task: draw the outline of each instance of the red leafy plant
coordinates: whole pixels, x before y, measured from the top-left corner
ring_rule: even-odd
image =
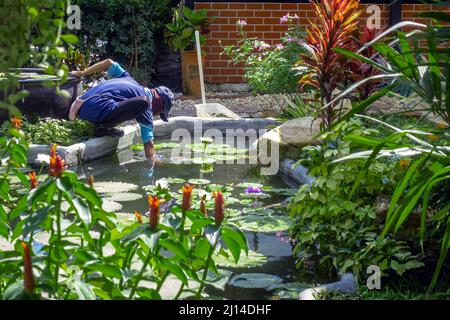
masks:
[[[302,90],[314,90],[322,108],[319,113],[325,128],[329,129],[334,120],[339,117],[340,112],[337,107],[340,105],[342,110],[342,104],[335,103],[331,103],[336,95],[336,90],[345,84],[348,74],[347,58],[334,51],[335,48],[344,48],[350,50],[352,47],[351,36],[358,26],[358,18],[361,12],[358,8],[359,4],[359,0],[324,0],[320,2],[314,1],[312,4],[316,19],[310,21],[310,25],[307,29],[307,35],[303,43],[307,51],[306,53],[300,55],[299,69],[302,73],[299,80]]]
[[[350,70],[349,77],[350,83],[348,84],[356,83],[374,76],[381,74],[381,73],[378,69],[371,65],[363,62],[357,59],[352,59],[348,62],[349,72]],[[366,44],[374,40],[377,35],[377,29],[371,29],[365,26],[364,31],[355,30],[354,34],[351,38],[351,51],[356,52]],[[374,79],[364,83],[356,88],[355,93],[350,98],[355,101],[363,101],[376,92],[379,87],[384,81],[380,79]],[[376,56],[377,53],[374,47],[370,46],[359,53],[367,58],[372,59]],[[378,32],[382,32],[384,30],[378,30]]]

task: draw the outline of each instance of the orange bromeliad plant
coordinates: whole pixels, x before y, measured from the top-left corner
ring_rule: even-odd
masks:
[[[187,183],[183,186],[182,190],[183,194],[182,203],[182,208],[183,212],[185,212],[191,209],[191,200],[192,192],[195,186],[194,186]]]
[[[159,209],[160,202],[157,196],[153,196],[153,198],[150,194],[148,197],[149,209],[149,224],[151,229],[155,230],[157,227],[159,222],[160,214],[160,207]]]
[[[56,154],[56,144],[55,144],[51,147],[50,156],[50,160],[49,175],[55,177],[60,177],[65,168],[65,162],[60,156]]]
[[[136,211],[134,213],[136,218],[138,222],[138,223],[142,224],[143,222],[142,216],[140,212]]]
[[[222,193],[218,191],[217,191],[213,193],[213,194],[215,201],[215,222],[216,226],[217,226],[221,225],[224,219],[224,208],[225,210],[224,199]]]
[[[319,101],[322,107],[327,105],[333,100],[335,90],[342,84],[346,83],[347,69],[345,65],[348,59],[334,51],[335,48],[351,49],[351,35],[356,30],[358,22],[358,18],[361,12],[358,8],[359,4],[359,0],[323,0],[320,2],[314,1],[312,4],[316,19],[310,21],[310,25],[307,29],[307,35],[303,46],[307,49],[307,53],[301,54],[300,57],[302,61],[299,64],[307,68],[300,78],[300,83],[303,90],[308,85],[316,89]],[[334,119],[340,115],[335,109],[336,104],[332,104],[321,110],[320,115],[326,128],[330,127]]]
[[[32,262],[31,257],[30,250],[28,246],[25,242],[21,242],[21,245],[24,251],[23,259],[24,271],[23,270],[24,276],[24,288],[26,292],[30,295],[32,295],[34,291],[35,284],[34,279],[32,268]]]
[[[33,169],[28,175],[30,179],[30,190],[36,189],[37,188],[39,184],[37,180],[37,176],[35,171]]]

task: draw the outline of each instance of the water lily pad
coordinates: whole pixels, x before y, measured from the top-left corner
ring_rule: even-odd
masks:
[[[180,178],[171,178],[169,177],[164,179],[170,184],[181,184],[185,182],[185,180]]]
[[[247,231],[262,232],[270,232],[285,231],[289,229],[290,225],[290,220],[288,216],[274,215],[251,214],[249,215],[242,215],[229,219],[229,221],[237,225],[242,229]]]
[[[234,190],[233,187],[226,185],[214,184],[210,184],[206,186],[206,188],[207,190],[212,192],[213,191],[220,191],[224,192],[225,191],[230,192]]]
[[[165,143],[156,143],[155,148],[157,150],[167,149],[171,149],[175,148],[180,147],[180,145],[179,143],[171,142],[167,142]]]
[[[114,201],[107,200],[103,200],[103,204],[102,206],[103,210],[109,212],[113,212],[121,210],[123,206],[119,203]]]
[[[206,185],[210,183],[210,181],[206,179],[191,179],[188,181],[190,184],[197,185]]]
[[[224,154],[214,154],[209,157],[218,161],[232,161],[247,157],[245,156],[247,155]]]
[[[109,193],[103,200],[121,202],[134,201],[140,199],[144,198],[143,197],[141,194],[135,193]]]
[[[263,289],[275,284],[280,283],[284,280],[283,279],[275,275],[260,273],[242,273],[244,274],[237,275],[232,278],[229,284],[236,287],[245,288],[258,288]]]
[[[263,265],[268,261],[266,256],[265,256],[260,253],[252,251],[248,251],[248,256],[243,252],[241,252],[240,259],[236,265],[233,258],[228,259],[221,255],[214,259],[217,265],[225,267],[248,268],[255,267],[259,267]]]
[[[295,195],[298,191],[298,189],[286,188],[274,188],[265,186],[263,189],[265,191],[271,193],[279,194],[285,196],[291,196]]]
[[[204,165],[205,164],[214,164],[218,160],[210,158],[204,158],[198,157],[196,158],[192,158],[191,161],[194,164]]]
[[[95,182],[94,185],[94,189],[99,193],[117,193],[128,192],[133,191],[138,189],[138,186],[134,184],[130,183],[116,182],[111,182]]]
[[[251,187],[256,188],[262,188],[263,186],[262,184],[254,182],[244,182],[237,184],[236,187],[243,188],[247,189],[247,188]]]

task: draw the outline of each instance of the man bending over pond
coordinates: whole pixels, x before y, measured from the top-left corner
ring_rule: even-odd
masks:
[[[159,115],[162,120],[167,122],[174,98],[173,94],[167,87],[161,86],[151,89],[142,86],[137,83],[126,70],[123,69],[117,62],[107,59],[96,64],[83,71],[72,71],[71,75],[79,77],[87,76],[93,74],[107,71],[111,79],[100,83],[96,86],[88,90],[74,101],[70,109],[69,116],[70,121],[78,118],[89,121],[95,125],[94,135],[99,136],[109,135],[117,137],[123,135],[123,131],[113,128],[117,125],[126,121],[134,119],[139,123],[141,131],[141,135],[144,146],[145,154],[148,159],[154,159],[155,153],[153,138],[153,115]]]

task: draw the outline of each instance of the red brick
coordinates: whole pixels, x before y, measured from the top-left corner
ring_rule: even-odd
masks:
[[[277,39],[281,38],[282,34],[278,32],[265,32],[264,34],[264,38],[267,39]]]
[[[237,12],[235,11],[231,11],[221,10],[223,11],[219,11],[219,16],[222,17],[235,17],[237,16]]]
[[[237,69],[233,68],[222,68],[217,70],[220,70],[220,74],[223,75],[237,75]]]
[[[247,3],[246,6],[247,9],[262,10],[263,8],[263,4],[261,3]]]
[[[230,8],[227,6],[230,4],[226,3],[211,3],[211,8],[215,9],[219,9],[224,10],[222,9],[226,9]]]
[[[240,76],[232,76],[228,77],[228,82],[231,83],[243,83],[244,81],[242,77]]]
[[[244,19],[248,17],[254,17],[255,15],[255,11],[251,11],[247,10],[244,11],[241,10],[237,11],[237,17],[244,18]]]
[[[254,11],[254,16],[257,17],[271,17],[274,12],[273,12],[266,10],[258,10]]]
[[[266,24],[277,24],[281,23],[278,21],[281,19],[277,18],[264,18],[264,19],[263,23]]]
[[[225,76],[215,76],[210,78],[212,83],[227,83],[229,81],[229,77]]]
[[[280,4],[272,3],[264,3],[264,10],[280,10]]]
[[[220,31],[237,31],[238,29],[237,25],[235,24],[222,24],[224,25],[220,25]],[[247,27],[246,25],[245,30]]]
[[[272,31],[272,28],[275,26],[269,25],[256,25],[254,29],[256,31]]]
[[[246,8],[246,4],[244,3],[229,3],[229,9],[232,10],[245,10]]]
[[[195,9],[211,9],[211,3],[195,3]]]
[[[248,18],[247,20],[247,24],[263,24],[265,23],[265,19],[268,19],[266,18]]]
[[[211,32],[210,35],[211,38],[218,39],[227,39],[229,36],[228,32]]]
[[[292,4],[282,3],[281,6],[281,10],[298,10],[298,5],[296,4]]]

